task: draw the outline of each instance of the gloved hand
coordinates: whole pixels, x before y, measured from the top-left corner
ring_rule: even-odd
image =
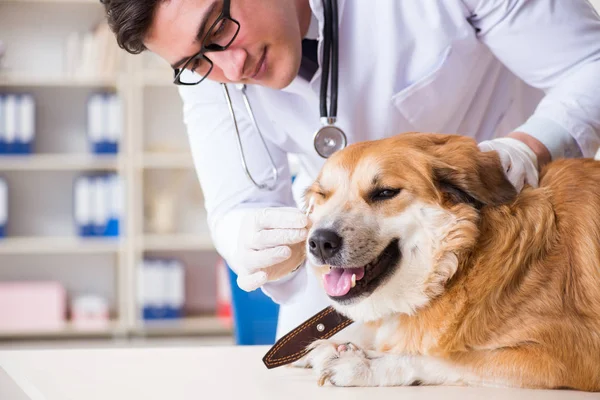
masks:
[[[251,291],[260,287],[268,281],[280,279],[295,270],[305,260],[305,242],[308,232],[307,225],[309,220],[300,209],[289,207],[274,207],[257,209],[242,209],[234,210],[226,215],[216,229],[215,244],[218,250],[238,276],[237,283],[242,290]]]
[[[505,137],[480,142],[478,146],[481,151],[496,151],[504,168],[506,176],[519,193],[526,183],[534,187],[538,187],[539,183],[539,176],[537,156],[529,146],[519,140],[511,138]]]

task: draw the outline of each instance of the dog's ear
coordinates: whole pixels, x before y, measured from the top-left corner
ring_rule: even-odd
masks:
[[[439,190],[452,202],[473,204],[478,209],[486,205],[494,206],[510,202],[516,197],[517,193],[514,187],[506,177],[497,152],[482,152],[475,146],[469,146],[471,143],[463,143],[466,147],[453,149],[446,148],[438,152],[438,156],[433,165],[433,176]],[[445,147],[455,147],[453,146],[441,146]]]

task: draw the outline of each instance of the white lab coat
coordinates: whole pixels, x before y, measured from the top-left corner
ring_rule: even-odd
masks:
[[[600,20],[590,4],[582,0],[339,0],[339,76],[338,125],[346,132],[349,143],[382,138],[406,131],[458,133],[472,137],[479,141],[505,135],[515,130],[525,131],[546,144],[554,158],[584,155],[592,158],[600,143]],[[310,83],[299,77],[281,91],[250,85],[247,90],[256,117],[280,172],[277,188],[271,192],[257,190],[246,177],[240,162],[233,125],[220,85],[206,81],[197,86],[181,87],[180,93],[184,102],[184,116],[197,173],[203,190],[210,229],[215,236],[222,216],[233,208],[294,205],[301,190],[315,178],[324,161],[313,149],[313,134],[319,127],[319,88],[321,73],[320,68]],[[278,337],[327,305],[327,298],[308,269],[304,268],[280,282],[266,284],[263,290],[281,305]],[[250,169],[260,181],[269,177],[270,165],[259,137],[250,124],[240,93],[229,84]],[[287,157],[288,153],[296,154],[301,163],[301,170],[295,183],[293,197]],[[310,0],[313,16],[313,28],[322,33],[323,16],[321,0]],[[215,239],[218,250],[223,237],[235,240],[236,232],[220,232]],[[319,33],[319,63],[322,58],[322,38]]]

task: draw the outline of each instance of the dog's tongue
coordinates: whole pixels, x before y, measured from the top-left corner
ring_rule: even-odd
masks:
[[[352,268],[340,268],[332,267],[328,273],[324,277],[324,287],[328,295],[335,297],[345,296],[350,290],[352,286],[352,275],[356,273],[356,280],[358,281],[364,277],[364,267]]]

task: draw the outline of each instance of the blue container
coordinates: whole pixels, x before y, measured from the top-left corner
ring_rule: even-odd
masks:
[[[78,226],[79,234],[82,237],[90,237],[95,236],[94,233],[94,229],[92,224],[84,224],[86,225],[82,225]]]
[[[110,218],[106,226],[104,231],[103,236],[110,237],[118,237],[119,235],[119,220],[115,218]]]
[[[118,143],[114,142],[111,142],[104,140],[101,141],[92,143],[92,152],[95,154],[118,154]]]
[[[275,343],[279,305],[274,302],[259,289],[251,292],[245,292],[237,286],[237,276],[228,266],[230,282],[232,303],[232,311],[235,340],[237,345],[270,345]]]

